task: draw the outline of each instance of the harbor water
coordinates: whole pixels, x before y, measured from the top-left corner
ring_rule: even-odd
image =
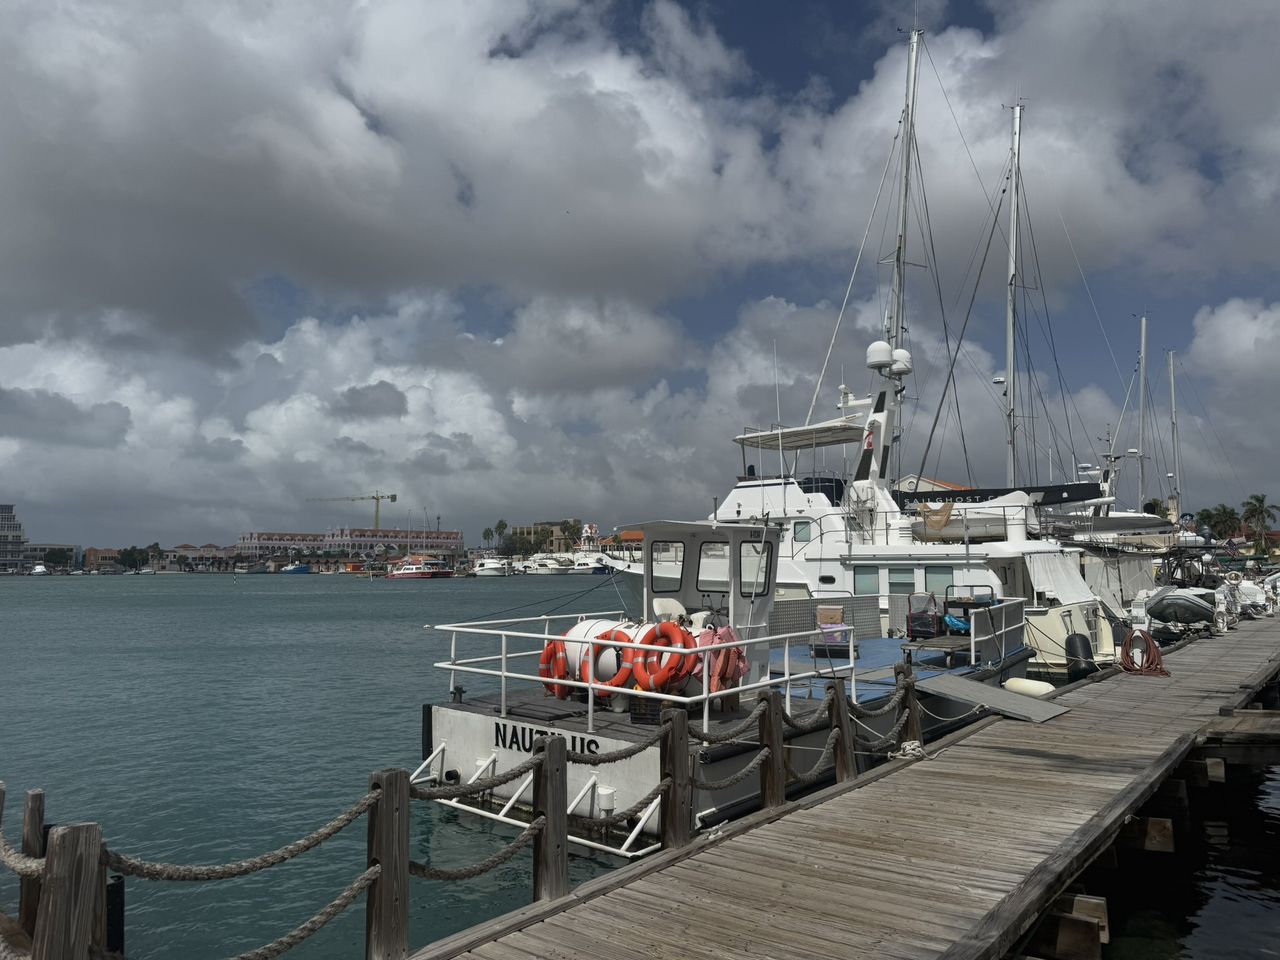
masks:
[[[18,842],[25,790],[44,788],[48,822],[101,822],[108,847],[142,858],[177,863],[224,863],[276,849],[328,822],[367,791],[369,772],[386,767],[416,768],[421,754],[421,704],[447,699],[448,675],[429,666],[448,657],[448,638],[421,626],[473,618],[520,606],[515,615],[619,609],[619,596],[611,580],[600,576],[518,577],[386,582],[347,576],[162,575],[119,577],[0,578],[0,779],[6,781],[5,835]],[[274,940],[318,911],[364,869],[365,829],[361,820],[319,847],[286,864],[245,878],[206,883],[126,881],[126,947],[130,958],[225,958]],[[530,858],[526,853],[478,880],[448,883],[413,879],[410,944],[417,947],[531,900]],[[426,803],[415,803],[412,857],[447,867],[474,864],[513,838],[515,829]],[[323,960],[364,956],[363,900],[288,955]],[[612,867],[615,860],[573,855],[570,875],[575,884]],[[0,869],[0,911],[16,914],[17,883]]]
[[[7,781],[6,836],[17,839],[24,790],[43,787],[49,821],[97,820],[111,848],[148,859],[180,863],[223,863],[275,849],[324,824],[365,792],[369,771],[388,766],[416,767],[420,758],[421,704],[447,699],[448,676],[429,665],[448,656],[448,637],[422,629],[423,624],[482,618],[518,606],[510,615],[618,609],[623,595],[602,577],[525,577],[385,582],[346,576],[188,576],[0,578],[0,779]],[[1231,769],[1231,782],[1201,795],[1187,840],[1176,854],[1133,859],[1107,889],[1114,939],[1105,952],[1108,959],[1280,957],[1280,772]],[[126,946],[130,957],[212,960],[257,947],[293,928],[334,897],[364,868],[365,830],[361,822],[291,863],[242,879],[186,884],[127,880]],[[530,901],[530,859],[523,855],[481,879],[451,884],[412,880],[411,944],[416,947]],[[415,804],[412,857],[446,867],[474,863],[508,842],[515,830],[434,805]],[[364,914],[361,901],[288,956],[349,960],[363,954]],[[616,861],[574,854],[569,861],[574,884],[615,866]],[[0,870],[0,911],[16,912],[17,883]]]

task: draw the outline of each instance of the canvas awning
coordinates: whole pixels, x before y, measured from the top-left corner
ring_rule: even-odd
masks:
[[[1024,556],[1036,593],[1051,593],[1062,605],[1090,601],[1096,599],[1079,572],[1076,561],[1063,554],[1054,552],[1028,552]]]
[[[772,450],[795,451],[836,445],[861,443],[864,435],[863,417],[840,418],[799,427],[779,427],[767,430],[749,430],[734,438],[736,442],[744,447]]]

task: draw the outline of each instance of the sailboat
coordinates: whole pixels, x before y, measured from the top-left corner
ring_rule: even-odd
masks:
[[[734,438],[742,451],[743,472],[709,517],[714,523],[781,527],[777,596],[829,601],[876,596],[883,628],[888,635],[904,635],[910,595],[958,596],[989,595],[1023,600],[1026,620],[1025,643],[1035,651],[1032,669],[1047,675],[1061,674],[1081,658],[1104,663],[1115,659],[1116,638],[1103,605],[1080,576],[1081,550],[1027,537],[1036,527],[1035,507],[1049,497],[1057,503],[1094,499],[1101,493],[1097,484],[1017,488],[1014,483],[1013,334],[1009,334],[1007,390],[1009,488],[963,492],[966,497],[983,500],[981,511],[963,504],[950,507],[961,529],[958,538],[930,536],[928,511],[908,512],[913,498],[896,499],[890,483],[890,459],[898,431],[905,378],[914,368],[903,338],[914,119],[921,30],[911,31],[906,94],[901,123],[904,156],[900,172],[897,240],[882,338],[866,347],[866,366],[877,378],[871,393],[859,397],[846,385],[839,386],[838,417],[825,421],[744,431]],[[1021,104],[1014,107],[1010,193],[1017,194]],[[1017,206],[1012,207],[1009,312],[1012,325],[1017,242]],[[638,594],[642,565],[612,557],[606,562],[630,576],[622,578]],[[721,559],[699,557],[699,579],[726,581]],[[778,464],[778,473],[765,476],[747,456],[753,452]],[[964,516],[971,511],[982,520],[970,526]],[[931,492],[915,499],[939,500],[947,499]],[[828,461],[845,466],[830,470]]]

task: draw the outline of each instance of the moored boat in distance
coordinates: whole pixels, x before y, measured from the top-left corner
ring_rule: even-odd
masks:
[[[45,576],[49,575],[49,571],[43,563],[36,563],[30,572],[30,576]]]
[[[510,575],[512,571],[510,562],[504,558],[492,557],[486,557],[477,561],[473,571],[476,577],[497,577]]]
[[[295,561],[288,564],[278,571],[282,574],[311,574],[311,564],[299,561]]]
[[[269,566],[264,562],[253,562],[236,564],[233,572],[236,574],[265,574],[269,572]]]
[[[388,568],[385,579],[392,580],[427,579],[448,578],[454,575],[453,569],[443,560],[436,557],[424,556],[409,556],[399,563]]]

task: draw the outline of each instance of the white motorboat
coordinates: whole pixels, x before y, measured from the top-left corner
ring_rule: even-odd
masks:
[[[35,563],[30,573],[31,576],[45,576],[50,575],[48,570],[43,563]]]
[[[474,572],[477,577],[500,577],[510,575],[512,571],[510,561],[497,557],[486,557],[477,561],[474,568]]]
[[[563,575],[569,573],[571,568],[569,564],[562,561],[555,557],[547,555],[534,555],[525,564],[525,573],[540,575]]]

